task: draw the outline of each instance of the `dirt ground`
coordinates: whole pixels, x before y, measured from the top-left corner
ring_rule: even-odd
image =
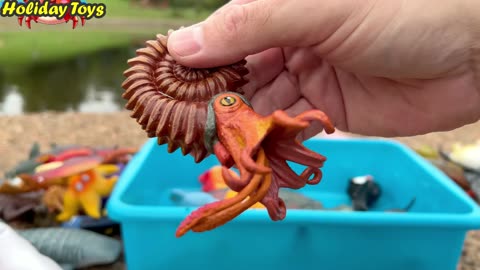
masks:
[[[38,142],[43,150],[48,150],[51,142],[61,145],[69,145],[73,144],[97,146],[112,146],[116,145],[134,147],[140,147],[147,139],[145,134],[133,120],[129,118],[129,112],[119,112],[117,113],[91,114],[63,113],[53,113],[31,114],[16,116],[6,116],[0,117],[0,125],[3,129],[0,133],[0,176],[3,176],[3,172],[13,166],[18,162],[27,158],[27,154],[34,142]],[[450,144],[454,142],[471,142],[480,139],[480,122],[448,132],[442,132],[406,138],[395,138],[412,147],[423,144],[428,144],[434,146],[441,144]],[[465,250],[461,262],[460,269],[467,270],[480,269],[480,231],[472,231],[468,235],[465,245]],[[116,267],[108,269],[121,269]]]

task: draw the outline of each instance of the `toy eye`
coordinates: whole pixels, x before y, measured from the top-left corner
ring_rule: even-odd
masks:
[[[236,103],[236,99],[234,97],[230,96],[227,96],[225,97],[220,100],[220,104],[224,106],[231,106]]]

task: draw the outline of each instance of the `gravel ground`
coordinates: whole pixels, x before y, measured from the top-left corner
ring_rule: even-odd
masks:
[[[75,144],[97,146],[113,146],[117,145],[129,147],[140,147],[147,139],[145,134],[133,120],[129,118],[129,112],[120,112],[116,113],[93,114],[61,113],[53,113],[31,114],[16,116],[0,116],[0,126],[4,129],[0,133],[0,176],[6,170],[27,157],[27,153],[34,142],[38,142],[43,150],[49,149],[51,143],[56,143],[61,145],[70,144]],[[447,132],[432,133],[427,135],[404,138],[396,138],[400,141],[412,146],[427,144],[435,146],[441,144],[449,144],[456,141],[471,142],[480,139],[480,122],[463,127],[453,131]],[[480,269],[480,231],[472,231],[468,235],[465,245],[465,249],[460,269],[467,270]],[[100,269],[122,269],[113,267]]]

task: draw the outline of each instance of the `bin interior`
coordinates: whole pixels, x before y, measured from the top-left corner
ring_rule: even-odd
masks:
[[[327,157],[327,161],[322,169],[323,174],[322,181],[316,185],[308,185],[297,191],[319,201],[327,208],[332,208],[343,204],[351,205],[346,189],[350,178],[368,174],[373,176],[375,180],[381,187],[382,193],[379,199],[372,207],[370,211],[382,211],[394,208],[403,208],[415,197],[415,202],[409,213],[418,213],[431,214],[435,213],[460,215],[472,213],[476,207],[460,188],[433,166],[406,147],[398,143],[386,140],[367,140],[363,139],[341,140],[312,139],[304,143],[307,147]],[[130,171],[127,175],[133,179],[121,179],[120,185],[125,184],[121,191],[120,200],[125,204],[135,207],[147,207],[154,206],[158,209],[175,207],[170,200],[169,196],[171,189],[200,190],[199,175],[219,163],[213,155],[197,165],[191,156],[183,156],[179,150],[173,153],[168,153],[165,145],[159,146],[153,138],[144,147],[141,154],[133,160],[129,166]],[[299,174],[304,167],[290,163],[292,168]],[[288,210],[288,212],[304,210]]]

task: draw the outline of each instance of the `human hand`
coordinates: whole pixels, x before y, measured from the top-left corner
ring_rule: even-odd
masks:
[[[328,114],[338,129],[364,135],[385,136],[406,136],[453,129],[480,119],[480,16],[480,3],[475,0],[444,0],[441,4],[434,0],[374,1],[303,0],[299,1],[264,0],[233,0],[201,23],[173,32],[169,39],[169,51],[178,62],[187,66],[201,68],[230,64],[247,57],[250,82],[244,88],[256,111],[266,115],[277,109],[283,109],[294,115],[309,109],[320,109]],[[303,139],[309,138],[322,130],[321,125],[313,125],[304,135]]]

